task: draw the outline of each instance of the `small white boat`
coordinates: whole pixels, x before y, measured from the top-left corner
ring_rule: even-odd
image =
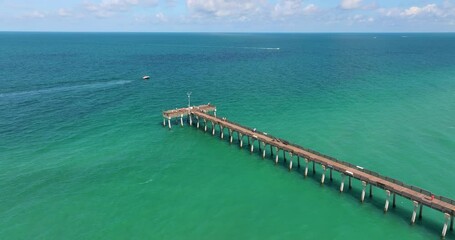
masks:
[[[142,77],[143,80],[147,80],[150,79],[150,76],[147,75]]]

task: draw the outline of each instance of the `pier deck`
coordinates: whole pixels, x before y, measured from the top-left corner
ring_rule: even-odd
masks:
[[[232,143],[233,136],[236,132],[241,148],[243,143],[243,137],[247,137],[251,152],[253,152],[254,142],[258,140],[259,149],[262,149],[264,158],[266,146],[270,146],[270,152],[273,157],[273,152],[272,147],[275,148],[276,162],[278,162],[278,156],[280,149],[283,153],[283,158],[286,162],[286,151],[290,157],[289,169],[292,169],[293,156],[297,156],[300,168],[300,158],[304,159],[306,164],[305,177],[308,171],[308,163],[313,162],[313,171],[315,163],[322,165],[323,173],[320,183],[324,183],[326,169],[330,169],[330,177],[332,180],[332,170],[338,171],[342,177],[340,191],[343,191],[345,175],[349,177],[349,186],[351,189],[351,178],[357,179],[361,181],[363,187],[361,201],[363,202],[365,194],[365,189],[368,184],[370,185],[370,196],[372,196],[372,186],[386,190],[388,196],[385,204],[384,211],[388,209],[390,194],[393,194],[393,207],[395,207],[395,194],[404,197],[413,201],[414,207],[411,223],[415,223],[416,211],[420,206],[419,215],[420,219],[422,215],[422,206],[426,206],[434,209],[440,211],[445,214],[445,222],[442,235],[445,236],[449,219],[450,217],[450,230],[453,230],[453,224],[455,212],[455,201],[451,199],[441,196],[435,196],[430,192],[423,189],[405,184],[400,181],[388,177],[382,176],[377,173],[325,155],[312,150],[288,142],[288,141],[274,137],[264,132],[259,132],[254,129],[249,128],[223,118],[216,117],[216,107],[209,104],[196,107],[184,108],[163,112],[163,117],[167,117],[170,128],[170,120],[173,116],[182,118],[182,113],[187,115],[191,126],[194,116],[198,128],[202,119],[206,132],[209,121],[211,123],[212,133],[214,136],[217,124],[222,139],[225,129],[229,129],[230,141]],[[214,116],[208,113],[214,111]]]

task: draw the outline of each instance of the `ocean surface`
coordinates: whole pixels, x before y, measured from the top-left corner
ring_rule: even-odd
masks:
[[[191,101],[194,105],[210,103],[217,105],[218,115],[320,152],[450,198],[455,200],[455,34],[259,34],[97,33],[18,33],[2,32],[0,36],[0,239],[406,239],[439,239],[444,220],[443,213],[424,207],[422,219],[413,226],[409,224],[413,207],[412,201],[397,196],[397,207],[384,214],[385,192],[380,189],[373,188],[374,197],[360,203],[361,183],[353,179],[353,189],[340,195],[338,190],[341,177],[335,172],[333,181],[320,186],[321,168],[304,180],[301,168],[289,172],[284,164],[274,165],[271,159],[262,160],[259,153],[254,154],[193,127],[174,125],[170,131],[162,126],[162,111],[187,105],[187,92],[192,91]],[[447,239],[455,239],[455,232],[448,232]],[[143,81],[142,75],[151,75],[151,80]]]

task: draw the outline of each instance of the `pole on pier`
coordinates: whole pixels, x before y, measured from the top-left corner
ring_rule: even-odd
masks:
[[[212,134],[214,137],[215,134],[215,130],[216,132],[215,128],[215,124],[216,123],[212,122]]]
[[[171,118],[169,116],[168,121],[168,126],[170,130],[171,128],[171,120],[170,122]]]
[[[384,191],[386,192],[386,200],[384,208],[384,212],[385,214],[388,210],[389,205],[389,201],[391,193],[389,190]]]
[[[280,149],[276,148],[275,164],[277,164],[279,159],[279,150]]]
[[[369,195],[370,198],[374,197],[373,196],[372,188],[372,184],[370,184]]]
[[[200,123],[199,118],[200,117],[196,116],[197,124],[197,128],[201,127],[200,126]]]
[[[167,119],[163,118],[163,127],[167,126],[166,125],[166,120]]]
[[[314,175],[316,171],[315,168],[315,162],[313,160],[312,164],[313,162],[313,170],[312,168],[313,172],[313,176]]]
[[[423,204],[420,204],[419,215],[419,219],[422,219],[422,216]]]
[[[309,162],[307,158],[304,159],[306,166],[305,165],[304,177],[307,177],[308,173],[308,168]]]
[[[362,189],[361,200],[362,204],[364,202],[365,194],[366,187],[367,183],[364,181],[362,181]]]
[[[325,165],[321,165],[322,169],[321,184],[324,184],[325,177],[326,167]]]
[[[207,132],[207,121],[204,117],[204,131]]]
[[[348,181],[349,185],[349,189],[352,189],[352,179],[350,175]]]
[[[223,128],[225,128],[221,125],[219,125],[220,127],[220,138],[223,139],[224,139],[224,132]]]
[[[441,233],[442,238],[446,238],[445,237],[447,230],[448,223],[450,218],[451,218],[450,214],[446,213],[444,213],[445,221],[444,220],[444,225],[442,231],[442,235]],[[452,217],[452,221],[451,225],[453,222],[453,215]]]
[[[397,194],[393,193],[393,202],[392,207],[395,208],[396,206],[396,195]]]
[[[331,183],[333,181],[332,174],[332,170],[334,169],[330,168],[329,171],[330,169],[330,179]]]
[[[229,129],[230,140],[229,140],[231,144],[233,141],[233,130],[231,129]]]
[[[214,111],[214,115],[216,118],[216,113],[217,109],[215,107]]]
[[[417,201],[413,201],[414,207],[411,219],[411,224],[414,224],[415,223],[416,215],[417,208],[419,207],[419,203]]]
[[[181,114],[180,117],[180,124],[183,128],[183,114]]]
[[[243,146],[243,135],[242,134],[238,132],[239,140],[240,144],[240,148],[244,147]]]
[[[341,178],[340,188],[340,192],[343,192],[344,186],[345,174],[343,173],[341,173],[341,176],[342,180]]]
[[[289,167],[289,171],[293,170],[292,169],[293,161],[293,156],[292,152],[289,152],[290,158]]]

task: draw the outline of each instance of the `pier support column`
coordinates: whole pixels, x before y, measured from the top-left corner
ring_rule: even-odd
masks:
[[[313,172],[313,176],[316,172],[315,167],[315,162],[313,160],[312,164],[313,162],[313,170],[312,168]]]
[[[163,127],[167,126],[166,125],[166,120],[167,119],[163,118]]]
[[[286,162],[286,153],[285,155],[286,152],[283,148],[283,159],[285,164]]]
[[[396,206],[396,195],[397,194],[393,193],[393,200],[392,207],[395,208]]]
[[[220,138],[223,139],[224,139],[224,127],[222,125],[218,125],[220,126]]]
[[[330,170],[330,181],[332,182],[333,181],[332,174],[332,170],[333,170],[331,166],[329,170]]]
[[[216,135],[215,134],[216,129],[215,131],[215,125],[213,121],[212,124],[212,136]]]
[[[264,159],[265,159],[266,151],[266,144],[264,143],[260,143],[263,144],[262,157]]]
[[[416,215],[417,208],[419,207],[419,203],[417,201],[413,201],[414,207],[411,219],[411,224],[414,224],[415,223]]]
[[[270,156],[273,157],[273,154],[272,145],[270,145]]]
[[[340,188],[340,192],[343,192],[344,186],[345,174],[343,173],[341,173],[341,179]]]
[[[251,154],[254,150],[254,139],[251,139],[250,144],[250,152]]]
[[[216,112],[218,110],[214,109],[214,115],[216,118],[216,115],[217,117]]]
[[[325,165],[321,165],[322,169],[321,184],[324,184],[325,178],[326,166]]]
[[[243,146],[243,135],[240,133],[238,133],[239,138],[240,148],[244,147]]]
[[[233,141],[233,130],[229,129],[230,140],[229,138],[230,143],[234,142]]]
[[[352,189],[352,179],[350,175],[348,181],[349,189]]]
[[[389,201],[391,193],[389,190],[384,191],[386,192],[386,200],[384,208],[384,212],[385,214],[388,210],[389,205]]]
[[[307,177],[308,173],[308,168],[309,162],[307,158],[304,159],[305,163],[305,166],[304,177]]]
[[[279,159],[279,150],[280,149],[276,148],[275,164],[277,164]]]
[[[372,198],[373,196],[372,190],[372,186],[370,183],[369,187],[370,185],[369,193],[369,197]]]
[[[200,127],[200,123],[199,118],[200,117],[196,116],[197,126],[198,129]]]
[[[181,114],[180,117],[180,124],[183,128],[183,114]]]
[[[189,123],[189,125],[192,126],[192,116],[190,112],[188,115]]]
[[[168,121],[168,126],[170,130],[172,126],[171,125],[171,119],[169,116]]]
[[[298,154],[297,158],[298,162],[298,168],[300,168],[300,156]]]
[[[419,219],[422,219],[422,216],[423,204],[420,204],[419,213]]]
[[[447,230],[447,228],[449,220],[451,217],[448,213],[444,213],[444,219],[445,217],[444,225],[442,231],[442,235],[441,233],[442,238],[445,238]],[[453,215],[452,218],[453,220]],[[453,224],[453,221],[452,222]]]
[[[293,161],[293,156],[292,152],[289,153],[290,157],[289,166],[289,171],[293,170],[292,169]]]
[[[450,226],[450,230],[453,231],[454,220],[454,216],[452,214],[451,219]]]
[[[362,181],[362,189],[361,200],[362,204],[364,202],[366,187],[367,183],[364,181]]]
[[[207,120],[206,119],[202,120],[204,121],[204,131],[207,132]]]

